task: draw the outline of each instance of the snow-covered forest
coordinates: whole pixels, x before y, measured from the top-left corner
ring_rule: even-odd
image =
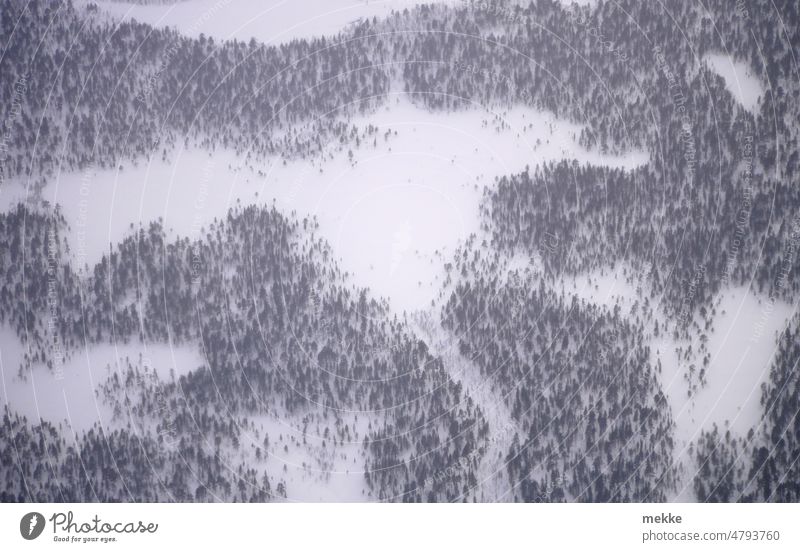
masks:
[[[800,4],[793,0],[722,1],[392,0],[310,0],[262,3],[249,0],[0,0],[0,501],[174,501],[637,502],[800,502],[800,145]]]

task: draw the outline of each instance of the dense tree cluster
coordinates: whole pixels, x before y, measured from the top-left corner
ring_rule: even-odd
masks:
[[[700,471],[695,475],[694,484],[699,500],[717,502],[742,501],[769,502],[796,502],[800,500],[800,393],[800,372],[797,367],[800,360],[800,317],[796,315],[780,337],[768,380],[762,385],[761,402],[763,414],[746,436],[733,436],[727,430],[723,438],[716,427],[710,432],[704,432],[697,444],[697,461]]]
[[[353,128],[345,129],[332,117],[356,113],[376,104],[388,91],[389,77],[383,70],[369,66],[367,53],[380,55],[382,48],[368,41],[321,38],[275,46],[233,41],[220,43],[208,37],[188,38],[172,30],[160,30],[135,22],[113,23],[93,10],[74,7],[71,2],[6,0],[0,19],[0,36],[7,37],[0,63],[0,120],[7,121],[12,139],[2,165],[4,177],[31,176],[35,182],[55,170],[93,166],[113,167],[121,160],[166,155],[174,146],[186,144],[230,148],[242,154],[259,156],[297,149],[297,132],[289,130],[294,124],[320,119],[304,148],[320,147],[327,140],[349,140]]]

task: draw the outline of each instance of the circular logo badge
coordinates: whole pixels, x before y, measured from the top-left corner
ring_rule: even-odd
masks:
[[[33,540],[40,536],[45,527],[45,519],[43,515],[37,512],[31,512],[23,516],[20,522],[20,532],[23,538],[27,540]]]

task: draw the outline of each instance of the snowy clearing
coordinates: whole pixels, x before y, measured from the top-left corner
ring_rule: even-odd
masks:
[[[722,54],[711,54],[706,56],[704,60],[712,70],[722,76],[728,89],[737,101],[747,110],[753,112],[758,110],[759,99],[763,94],[763,88],[761,83],[750,68],[743,62],[735,60],[730,56]]]
[[[322,237],[326,239],[355,283],[385,297],[396,311],[426,309],[441,287],[444,262],[463,239],[479,229],[479,206],[484,186],[491,186],[497,177],[515,173],[542,162],[564,159],[631,169],[648,161],[647,154],[635,151],[620,158],[587,151],[576,143],[582,128],[548,114],[518,107],[496,114],[475,108],[455,113],[432,113],[414,106],[402,96],[372,115],[352,121],[357,127],[378,126],[377,145],[366,144],[350,153],[336,152],[324,162],[303,160],[285,162],[277,158],[247,167],[232,152],[180,151],[164,162],[159,158],[132,168],[58,174],[44,189],[43,198],[60,206],[71,228],[69,242],[76,267],[91,266],[135,227],[162,218],[165,228],[181,236],[198,237],[202,228],[237,204],[275,204],[282,212],[318,217]],[[27,196],[23,185],[7,186],[0,208],[6,210]]]
[[[205,364],[201,356],[192,346],[171,347],[165,344],[150,344],[146,346],[131,344],[104,344],[74,351],[57,370],[49,370],[43,366],[34,364],[24,379],[19,377],[19,369],[24,357],[25,347],[13,331],[6,327],[0,327],[0,376],[2,380],[1,404],[26,417],[33,423],[44,420],[56,425],[63,422],[70,431],[79,432],[87,430],[96,422],[105,427],[112,423],[113,414],[110,408],[95,392],[111,374],[127,370],[128,361],[135,366],[149,367],[162,380],[170,380]]]

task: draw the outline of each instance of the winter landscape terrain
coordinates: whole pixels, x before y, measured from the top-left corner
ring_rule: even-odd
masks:
[[[0,0],[0,490],[1,501],[52,501],[765,502],[800,501],[800,150],[800,7],[795,1],[592,1],[230,0]]]

